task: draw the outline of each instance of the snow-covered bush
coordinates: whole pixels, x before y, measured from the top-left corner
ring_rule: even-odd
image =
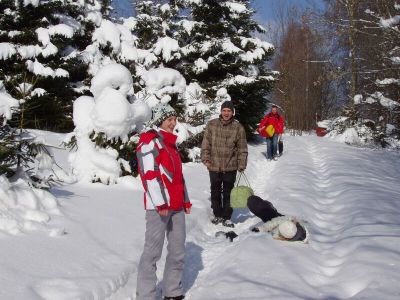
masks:
[[[328,133],[327,136],[328,137],[341,142],[352,145],[365,146],[370,146],[375,144],[375,139],[374,132],[368,123],[362,123],[352,124],[351,119],[347,117],[342,116],[332,120],[332,121],[327,128]]]
[[[0,119],[1,123],[0,130],[0,233],[15,234],[28,231],[37,230],[45,230],[51,235],[55,235],[62,234],[62,230],[51,230],[47,225],[51,218],[51,215],[59,215],[60,213],[56,200],[47,190],[36,188],[43,185],[38,174],[46,168],[45,163],[46,156],[44,152],[45,148],[37,139],[35,135],[21,127],[16,129],[12,127],[7,123],[19,109],[21,102],[12,97],[6,90],[0,80]]]
[[[19,178],[14,181],[10,181],[6,176],[0,174],[0,233],[14,234],[38,230],[45,231],[51,236],[55,236],[64,234],[63,229],[49,227],[48,223],[53,216],[61,215],[56,198],[45,190],[32,187],[28,179]]]
[[[134,149],[128,148],[132,145],[130,138],[133,132],[141,131],[144,124],[151,116],[150,110],[146,103],[138,99],[131,103],[129,99],[136,99],[133,95],[132,76],[127,68],[119,64],[109,64],[100,69],[92,80],[91,91],[94,97],[82,96],[75,100],[73,108],[73,119],[75,126],[74,133],[69,138],[74,137],[77,148],[76,152],[70,154],[70,162],[74,173],[79,180],[105,183],[110,184],[115,183],[122,174],[123,170],[130,173],[128,157],[123,157],[123,153],[130,156],[134,155]]]

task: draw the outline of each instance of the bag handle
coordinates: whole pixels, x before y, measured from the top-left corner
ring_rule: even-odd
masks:
[[[236,187],[239,186],[240,180],[242,177],[243,174],[243,178],[245,179],[245,184],[249,187],[251,188],[251,186],[248,179],[247,178],[247,177],[244,172],[244,171],[240,172],[239,171],[239,176],[237,180],[236,181]]]

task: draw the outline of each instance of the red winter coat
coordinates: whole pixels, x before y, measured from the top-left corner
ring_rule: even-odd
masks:
[[[270,125],[273,125],[276,134],[282,134],[284,129],[284,120],[283,116],[279,115],[278,113],[274,114],[270,111],[263,119],[260,123],[258,129],[258,131],[262,137],[267,137],[267,135],[265,131],[265,128]]]
[[[145,209],[163,209],[167,208],[171,210],[180,210],[191,207],[186,188],[182,170],[182,164],[180,156],[176,146],[176,142],[177,136],[171,133],[161,130],[158,131],[152,130],[141,134],[137,150],[138,169],[145,191],[144,195]]]

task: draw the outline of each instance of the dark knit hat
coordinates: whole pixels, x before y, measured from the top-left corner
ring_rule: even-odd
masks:
[[[231,101],[226,101],[222,103],[221,107],[221,111],[225,108],[227,108],[231,110],[233,112],[235,111],[233,102]]]
[[[177,115],[176,111],[168,104],[164,104],[160,103],[158,104],[152,108],[152,118],[149,123],[149,125],[154,125],[158,127],[162,124],[163,121],[172,116],[177,116]]]

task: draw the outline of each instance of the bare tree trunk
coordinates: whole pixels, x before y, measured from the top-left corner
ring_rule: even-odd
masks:
[[[347,5],[346,5],[349,18],[348,34],[348,38],[350,54],[351,72],[350,97],[350,108],[354,108],[354,98],[356,94],[357,90],[357,76],[356,53],[356,46],[354,41],[355,37],[355,31],[356,31],[354,15],[356,6],[357,4],[357,0],[347,0]]]

